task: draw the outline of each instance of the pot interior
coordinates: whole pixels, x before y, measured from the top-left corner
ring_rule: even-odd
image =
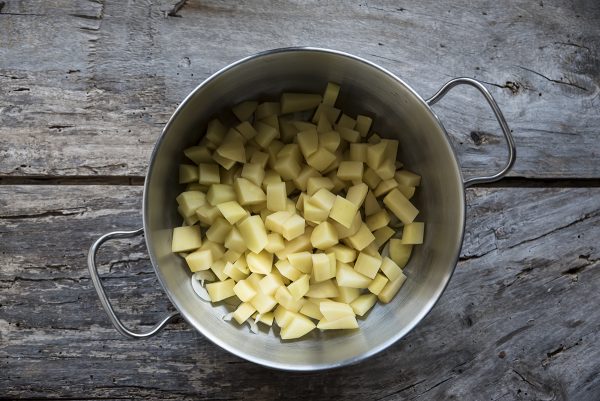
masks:
[[[146,181],[144,196],[144,224],[149,252],[157,274],[170,299],[188,322],[207,337],[225,349],[248,360],[276,368],[295,370],[309,370],[333,367],[355,362],[384,349],[410,331],[428,312],[440,296],[454,269],[461,248],[464,225],[464,192],[459,167],[442,126],[422,99],[397,78],[373,64],[346,54],[317,49],[281,49],[245,59],[221,71],[202,84],[183,102],[167,125],[153,153]],[[351,116],[361,113],[374,117],[374,130],[382,136],[400,139],[399,159],[409,168],[422,176],[422,184],[412,201],[421,210],[417,220],[426,222],[425,244],[414,248],[410,262],[404,270],[408,278],[398,295],[387,305],[377,304],[365,318],[359,319],[360,329],[351,331],[314,331],[300,340],[283,342],[271,332],[251,333],[247,326],[221,320],[228,310],[224,304],[215,306],[200,300],[191,289],[189,270],[184,260],[170,251],[172,228],[181,224],[175,198],[185,187],[177,183],[178,165],[186,160],[182,150],[199,142],[210,117],[246,99],[277,100],[277,95],[284,91],[321,93],[329,80],[341,84],[341,90],[337,106]],[[223,119],[231,118],[224,112]]]

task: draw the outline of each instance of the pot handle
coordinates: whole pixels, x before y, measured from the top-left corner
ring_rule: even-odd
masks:
[[[507,143],[508,153],[508,160],[504,167],[499,171],[492,175],[483,176],[470,178],[464,181],[464,186],[469,187],[475,184],[493,182],[498,180],[505,176],[514,164],[516,157],[516,147],[513,137],[506,121],[497,103],[490,93],[483,84],[476,80],[469,78],[464,77],[453,79],[444,84],[433,96],[425,101],[431,107],[440,100],[454,87],[460,85],[468,85],[477,89],[483,96],[492,109],[497,120],[501,128]]]
[[[128,329],[120,320],[116,315],[109,299],[101,282],[96,265],[96,255],[101,245],[108,240],[122,238],[128,238],[143,234],[144,228],[131,231],[118,231],[107,233],[94,242],[90,248],[88,254],[88,266],[92,281],[104,309],[115,328],[123,335],[138,339],[150,337],[156,334],[168,323],[180,313],[173,312],[166,316],[149,331],[141,333],[134,332]]]

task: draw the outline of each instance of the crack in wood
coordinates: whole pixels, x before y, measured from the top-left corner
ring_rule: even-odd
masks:
[[[0,220],[25,219],[31,219],[47,217],[63,216],[82,215],[89,211],[87,207],[76,207],[74,208],[66,208],[64,209],[47,211],[39,213],[29,214],[3,215],[5,216],[0,215]]]
[[[590,91],[586,88],[576,84],[569,81],[563,81],[562,79],[558,80],[550,78],[534,70],[521,66],[517,65],[516,67],[517,67],[530,72],[539,76],[547,80],[547,81],[563,85],[571,86],[582,90],[588,92],[586,91]]]
[[[182,9],[187,2],[187,0],[180,0],[176,3],[175,3],[171,9],[165,12],[165,16],[176,17],[182,17],[178,12]]]
[[[427,380],[425,379],[424,379],[402,388],[398,390],[384,396],[375,400],[376,401],[380,401],[392,398],[393,399],[399,394],[405,391],[415,387],[425,382]]]
[[[450,380],[455,378],[457,376],[451,376],[437,383],[423,392],[420,393],[416,396],[418,397],[422,396],[422,395],[427,393],[443,384],[444,383],[449,381]],[[415,397],[414,397],[410,399],[415,399]]]

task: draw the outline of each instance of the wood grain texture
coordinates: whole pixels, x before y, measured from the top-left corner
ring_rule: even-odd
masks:
[[[515,134],[520,155],[511,176],[546,178],[600,178],[600,130],[600,63],[599,2],[580,0],[558,0],[539,2],[515,0],[508,4],[494,1],[412,2],[378,1],[317,3],[256,1],[250,2],[204,1],[130,1],[106,0],[59,2],[8,0],[0,12],[0,176],[144,176],[152,146],[176,105],[201,81],[220,68],[244,56],[275,47],[309,45],[345,50],[373,61],[396,73],[426,98],[451,77],[470,76],[486,82],[502,108]],[[434,107],[449,132],[468,176],[492,171],[505,161],[505,149],[495,120],[474,89],[458,89]]]
[[[141,188],[124,186],[4,186],[0,188],[0,398],[42,398],[233,399],[344,399],[571,400],[596,400],[600,394],[600,312],[595,301],[600,283],[600,188],[481,188],[468,191],[467,233],[460,263],[441,300],[423,322],[403,340],[365,363],[332,371],[300,374],[274,371],[243,361],[210,343],[183,322],[173,324],[155,338],[139,341],[123,339],[112,327],[101,308],[88,276],[85,259],[89,244],[103,232],[140,226]],[[140,240],[106,244],[100,256],[103,280],[120,314],[129,325],[148,327],[171,308],[160,289]]]

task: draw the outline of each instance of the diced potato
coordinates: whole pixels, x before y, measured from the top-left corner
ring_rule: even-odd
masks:
[[[244,178],[235,178],[234,187],[238,203],[243,206],[252,205],[258,204],[266,201],[266,195],[263,190],[259,186]]]
[[[276,233],[270,233],[267,235],[268,241],[268,242],[264,249],[267,250],[267,251],[274,254],[284,249],[285,247],[284,241],[282,236],[280,234]]]
[[[356,143],[360,141],[361,137],[359,132],[353,129],[341,126],[340,126],[338,122],[337,128],[336,128],[339,133],[341,138],[346,141],[352,143]]]
[[[220,281],[222,281],[226,280],[230,276],[225,273],[224,270],[226,263],[224,260],[217,260],[212,263],[210,269]]]
[[[420,185],[421,178],[422,177],[412,172],[404,169],[396,172],[394,177],[399,185],[406,186],[416,187]]]
[[[222,141],[227,129],[218,119],[214,119],[208,122],[205,139],[216,144],[218,144]]]
[[[292,179],[293,184],[302,191],[307,191],[307,186],[308,180],[312,177],[321,177],[320,173],[312,167],[305,164],[303,164],[300,172],[297,176]]]
[[[267,167],[269,156],[267,153],[261,151],[257,151],[252,154],[250,161],[251,163],[260,165],[264,169]],[[263,183],[264,181],[264,176],[263,178]],[[265,174],[266,176],[266,172],[265,170]]]
[[[280,334],[282,339],[286,340],[299,338],[307,334],[315,328],[315,324],[311,320],[304,316],[300,314],[294,314],[291,320],[286,326],[282,328]]]
[[[395,214],[405,225],[412,223],[419,212],[416,208],[401,192],[394,188],[383,200],[383,201],[387,208]]]
[[[334,83],[329,82],[326,87],[323,97],[323,101],[322,99],[323,104],[330,106],[334,106],[340,91],[340,86]]]
[[[280,129],[280,139],[284,142],[288,143],[293,141],[299,131],[294,125],[292,121],[288,121],[287,119],[279,119]]]
[[[361,207],[365,199],[369,189],[367,185],[363,183],[359,183],[348,188],[346,199],[353,203],[359,208]]]
[[[323,131],[318,132],[322,132],[319,137],[319,144],[331,152],[335,152],[339,147],[341,142],[341,138],[339,133],[331,130],[330,124],[327,128],[322,128]],[[322,118],[319,122],[319,126],[321,126],[323,121],[328,121]]]
[[[245,101],[238,104],[232,108],[232,111],[237,118],[241,121],[246,121],[250,119],[257,108],[258,102],[254,101]]]
[[[249,252],[246,256],[246,260],[249,270],[254,273],[263,274],[267,274],[271,272],[273,264],[273,255],[265,250],[264,250],[259,253]]]
[[[282,179],[287,181],[292,180],[299,175],[301,170],[301,166],[298,162],[294,157],[289,156],[284,158],[279,158],[275,163],[273,167],[275,171],[281,175]]]
[[[406,280],[406,276],[402,273],[401,273],[400,277],[393,281],[388,282],[378,295],[379,301],[383,303],[388,303],[392,300]]]
[[[260,292],[258,292],[251,300],[250,302],[257,311],[262,314],[268,313],[276,307],[277,302],[272,295],[265,294]],[[272,318],[271,323],[272,325]]]
[[[268,242],[265,226],[260,216],[249,216],[240,223],[238,225],[238,229],[245,242],[248,249],[255,253],[260,253],[264,249]]]
[[[222,166],[225,170],[230,170],[236,163],[236,161],[234,160],[223,157],[218,153],[214,152],[212,156],[214,162],[215,161],[218,165]]]
[[[204,193],[197,191],[186,191],[179,194],[176,199],[181,209],[182,214],[186,217],[194,215],[197,209],[205,205],[206,203],[206,196]]]
[[[242,280],[246,279],[248,277],[248,273],[242,271],[238,268],[239,264],[235,265],[237,264],[230,262],[226,262],[225,265],[222,270],[225,275],[230,278],[237,282],[239,282]]]
[[[316,205],[311,201],[309,197],[304,197],[303,213],[306,220],[316,223],[320,223],[326,221],[329,215],[329,211],[321,208]]]
[[[184,227],[177,227],[173,229],[172,244],[172,252],[176,253],[181,252],[186,252],[200,248],[202,245],[202,243],[200,231],[200,227],[196,226],[188,226]]]
[[[351,246],[360,252],[362,250],[372,243],[375,239],[374,235],[371,232],[366,225],[367,224],[362,223],[358,231],[354,235],[350,236],[346,239]]]
[[[375,304],[377,300],[377,296],[373,294],[365,294],[360,296],[356,299],[350,303],[351,306],[355,314],[359,316],[364,316]]]
[[[392,259],[388,257],[384,257],[380,269],[390,281],[394,281],[400,277],[402,273],[401,269]]]
[[[381,210],[368,216],[365,222],[370,231],[374,231],[378,229],[386,226],[389,224],[390,220],[389,214],[385,210],[381,209]]]
[[[233,279],[227,279],[227,280],[211,283],[206,284],[206,289],[209,295],[212,302],[218,302],[225,299],[236,295],[233,289],[236,283]]]
[[[368,255],[382,259],[380,252],[379,254],[379,249],[378,245],[374,241],[362,250],[362,252]]]
[[[233,187],[231,185],[223,184],[212,184],[209,189],[206,195],[206,199],[210,205],[215,206],[222,203],[236,200],[236,194]]]
[[[299,145],[295,143],[291,143],[289,144],[285,144],[280,150],[277,155],[278,158],[286,158],[290,157],[294,159],[299,164],[303,162],[301,151]]]
[[[293,93],[282,93],[280,101],[281,107],[280,114],[285,114],[297,112],[314,109],[319,105],[322,99],[321,95],[315,94]]]
[[[268,185],[272,183],[277,183],[282,182],[280,175],[275,171],[273,170],[266,170],[265,172],[265,176],[263,180],[262,187],[265,191]]]
[[[225,249],[222,244],[213,242],[209,240],[204,240],[202,246],[198,249],[203,250],[210,250],[212,253],[213,260],[217,260],[221,259],[224,255],[225,251]]]
[[[294,315],[294,312],[289,311],[284,307],[282,305],[278,305],[274,311],[274,318],[278,326],[282,328],[288,325],[291,321]]]
[[[293,267],[289,261],[284,259],[281,259],[275,263],[275,266],[279,272],[282,276],[287,278],[292,281],[296,281],[301,277],[303,273],[297,269]]]
[[[347,287],[343,287],[339,286],[339,291],[340,295],[332,300],[335,300],[333,301],[349,304],[361,295],[361,289]]]
[[[312,276],[316,283],[331,279],[331,278],[335,277],[335,270],[332,270],[331,265],[330,259],[327,255],[322,253],[312,254]]]
[[[404,245],[400,239],[391,239],[389,242],[389,253],[390,257],[400,268],[404,268],[408,261],[410,257],[412,249],[412,245],[405,244]],[[389,280],[393,280],[391,276]]]
[[[374,133],[368,137],[367,142],[370,144],[374,145],[375,144],[379,144],[381,141],[381,137],[376,133]]]
[[[323,115],[331,122],[336,122],[341,111],[341,110],[329,105],[320,104],[317,108],[313,117],[311,121],[315,123],[319,121],[321,115]]]
[[[267,124],[274,128],[278,131],[278,137],[280,136],[279,133],[279,119],[277,115],[271,115],[260,120],[260,122]]]
[[[402,244],[408,245],[419,244],[423,244],[424,230],[424,223],[420,222],[412,222],[414,223],[407,224],[403,227]]]
[[[371,284],[371,279],[359,273],[355,270],[349,265],[344,263],[338,262],[337,264],[336,281],[339,286],[354,288],[366,288]],[[311,294],[306,296],[312,296]]]
[[[225,138],[221,144],[216,150],[217,154],[224,158],[238,162],[244,163],[246,162],[245,143],[245,138],[236,130],[232,128],[228,132]]]
[[[323,188],[319,190],[314,194],[310,197],[310,201],[318,207],[325,210],[329,213],[334,205],[336,200],[336,196],[328,190]]]
[[[210,150],[206,147],[202,146],[193,146],[184,150],[184,154],[197,165],[201,163],[211,163],[212,159]]]
[[[329,321],[333,321],[348,316],[355,316],[354,312],[350,306],[346,303],[338,302],[327,300],[319,303],[319,308],[321,313],[325,319]]]
[[[294,300],[299,300],[308,292],[309,288],[309,275],[305,274],[298,279],[287,286],[288,290],[292,296]]]
[[[327,280],[325,281],[309,285],[309,291],[305,295],[306,297],[315,298],[333,298],[339,296],[339,291],[338,287],[333,280]],[[364,288],[366,288],[367,284]]]
[[[385,276],[381,274],[377,274],[369,286],[368,285],[368,290],[372,293],[376,295],[378,295],[389,281]]]
[[[367,161],[366,157],[368,144],[364,143],[351,143],[350,146],[349,155],[349,159],[353,161],[364,163]]]
[[[319,171],[323,171],[331,164],[336,160],[336,155],[324,147],[319,147],[316,151],[307,158],[306,157],[307,164]]]
[[[376,174],[383,180],[385,180],[394,179],[394,175],[396,170],[394,159],[385,159],[376,171]]]
[[[256,289],[246,280],[239,280],[233,288],[235,295],[243,302],[247,302],[251,300],[257,293]]]
[[[266,148],[267,153],[269,156],[268,166],[272,169],[275,164],[277,160],[277,155],[280,150],[284,145],[283,143],[277,140],[272,140]]]
[[[371,256],[361,252],[358,256],[354,266],[354,269],[359,273],[372,279],[374,279],[381,265],[382,260],[376,257]]]
[[[227,248],[241,253],[246,251],[247,248],[244,240],[239,231],[236,227],[232,227],[230,231],[225,239],[224,246]]]
[[[379,229],[378,229],[373,232],[374,238],[375,236],[374,244],[376,244],[377,248],[381,248],[395,233],[395,230],[388,226],[385,226]]]
[[[303,252],[292,253],[287,256],[288,260],[292,266],[301,272],[307,274],[311,274],[313,266],[312,257],[312,253],[305,251]]]
[[[338,243],[338,234],[333,225],[329,222],[325,221],[316,226],[313,231],[311,235],[311,242],[314,247],[318,249],[324,250],[329,248]]]
[[[286,242],[284,250],[277,253],[276,254],[279,259],[285,259],[289,254],[303,251],[307,251],[312,249],[312,245],[310,242],[310,236],[312,232],[312,227],[305,227],[305,233],[291,241]]]
[[[198,170],[197,166],[188,164],[179,164],[179,183],[181,184],[186,183],[197,182],[198,178]]]
[[[233,315],[234,321],[235,319],[238,324],[240,324],[244,323],[247,319],[251,317],[252,315],[256,310],[251,304],[247,302],[242,302],[234,312]]]
[[[215,221],[209,228],[206,232],[206,236],[210,241],[223,244],[232,227],[227,220],[219,216]]]
[[[355,128],[356,120],[347,115],[342,113],[337,124],[338,130],[341,126],[342,127],[353,130]]]
[[[366,137],[371,127],[372,122],[372,118],[362,115],[358,115],[356,121],[355,129],[359,132],[363,138]]]
[[[194,272],[205,270],[207,270],[210,268],[213,261],[212,254],[211,250],[198,250],[191,253],[186,256],[185,259],[191,271]]]
[[[375,144],[371,144],[367,146],[367,165],[372,169],[376,171],[380,166],[385,159],[386,151],[386,142],[380,142]]]
[[[416,188],[411,186],[410,187],[408,186],[398,185],[397,189],[409,200],[414,196]]]
[[[262,293],[269,295],[273,295],[278,288],[284,285],[281,277],[277,271],[273,271],[268,274],[260,280],[259,284],[259,288]]]
[[[326,177],[310,177],[307,181],[307,193],[311,196],[319,190],[319,189],[324,188],[330,191],[334,188],[334,183],[330,178]]]
[[[336,320],[330,321],[324,319],[320,320],[318,324],[317,323],[317,328],[321,330],[342,329],[353,329],[358,328],[358,324],[354,315],[351,316],[345,316],[341,318]]]
[[[375,190],[380,183],[381,179],[374,169],[369,168],[371,167],[367,167],[364,172],[363,177],[363,181],[368,185],[371,190]]]
[[[230,224],[234,224],[247,216],[248,216],[248,212],[243,208],[234,200],[218,204],[217,207],[223,216]]]
[[[353,249],[341,244],[337,244],[329,249],[328,252],[333,252],[337,260],[344,263],[351,263],[355,261],[357,256],[357,252]]]
[[[279,133],[277,129],[263,122],[259,121],[254,126],[257,132],[257,134],[253,139],[262,149],[266,149],[279,135]]]
[[[233,185],[234,183],[235,178],[239,177],[240,175],[241,170],[239,166],[235,166],[228,170],[223,168],[220,169],[221,183],[224,184]]]
[[[355,204],[344,198],[338,195],[335,200],[330,212],[329,217],[336,221],[346,228],[350,228],[358,210],[358,208]],[[310,199],[314,199],[314,197]]]
[[[322,319],[323,317],[322,313],[320,312],[319,305],[316,304],[311,302],[305,302],[299,311],[299,313],[318,320]]]
[[[204,224],[209,226],[214,223],[217,218],[221,216],[221,214],[218,208],[213,206],[206,205],[201,207],[196,210],[196,215],[200,222],[204,223]]]
[[[285,286],[280,286],[276,291],[274,296],[275,300],[287,310],[293,312],[298,312],[304,303],[305,301],[302,299],[295,300],[293,296]]]
[[[286,240],[290,241],[299,236],[303,234],[305,230],[305,221],[302,217],[297,214],[292,214],[285,222],[281,233]]]
[[[280,102],[264,102],[259,104],[258,105],[255,114],[256,119],[259,120],[266,118],[273,115],[280,115]]]
[[[362,180],[364,166],[361,161],[342,161],[339,165],[337,172],[337,176],[341,179],[346,180]]]
[[[253,317],[255,316],[256,321],[265,324],[269,326],[272,326],[274,318],[274,314],[272,312],[268,312],[264,313],[256,312],[260,314],[258,314],[253,315]]]
[[[388,179],[390,180],[380,181],[380,182],[374,190],[373,192],[376,197],[379,197],[384,195],[388,193],[392,190],[398,187],[398,186],[397,182],[393,179]]]
[[[299,132],[297,135],[297,142],[303,155],[306,159],[317,151],[319,143],[317,129],[311,129],[304,131]]]
[[[264,167],[259,164],[249,163],[245,163],[242,169],[241,176],[246,179],[258,186],[261,186],[262,184],[265,173]]]
[[[356,234],[360,228],[363,223],[360,212],[357,212],[354,218],[351,227],[347,228],[338,223],[334,221],[333,223],[338,233],[339,240],[344,239]]]
[[[278,211],[286,211],[286,199],[287,201],[286,188],[285,183],[280,182],[278,183],[274,183],[268,184],[266,189],[267,207],[270,210],[275,212]]]
[[[199,163],[199,178],[198,180],[200,184],[206,185],[219,184],[220,182],[219,166],[217,164],[207,163]]]

